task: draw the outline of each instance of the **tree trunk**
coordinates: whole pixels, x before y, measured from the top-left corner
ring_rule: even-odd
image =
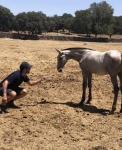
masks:
[[[95,34],[95,38],[97,38],[97,34]]]

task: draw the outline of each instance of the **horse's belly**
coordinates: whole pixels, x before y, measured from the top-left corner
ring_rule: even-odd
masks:
[[[88,67],[90,72],[96,74],[101,75],[105,75],[109,73],[107,71],[103,66],[99,65],[92,65],[91,67],[91,65]]]
[[[90,70],[91,73],[100,75],[104,75],[108,74],[108,72],[104,70]]]
[[[107,68],[105,62],[103,62],[102,57],[96,57],[98,58],[91,57],[89,58],[88,56],[88,59],[82,59],[80,63],[80,65],[82,69],[83,70],[87,71],[91,73],[100,75],[104,75],[108,74]]]

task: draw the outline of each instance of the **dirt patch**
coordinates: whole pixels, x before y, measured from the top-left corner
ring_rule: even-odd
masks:
[[[93,99],[91,105],[85,105],[79,108],[76,104],[80,102],[82,89],[81,88],[81,84],[82,80],[81,71],[77,62],[70,60],[66,65],[62,73],[57,73],[56,67],[57,59],[56,61],[57,53],[54,48],[81,47],[87,47],[101,51],[105,51],[111,49],[117,49],[122,51],[121,43],[86,43],[85,46],[83,42],[63,41],[49,41],[43,40],[35,41],[27,40],[29,41],[6,39],[0,39],[0,76],[0,80],[13,71],[19,68],[20,63],[23,61],[27,61],[34,65],[29,76],[30,78],[35,79],[44,74],[51,76],[46,81],[32,87],[30,87],[23,83],[22,86],[28,90],[28,95],[24,98],[16,101],[16,103],[21,109],[8,109],[9,113],[0,115],[0,150],[118,150],[122,149],[122,116],[119,112],[120,108],[121,95],[119,94],[117,109],[114,115],[108,115],[108,112],[111,108],[113,100],[112,85],[109,76],[103,76],[93,75],[93,89],[92,87]]]

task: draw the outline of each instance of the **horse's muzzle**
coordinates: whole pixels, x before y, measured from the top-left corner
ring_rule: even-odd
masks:
[[[60,72],[62,72],[62,68],[61,68],[57,70]]]

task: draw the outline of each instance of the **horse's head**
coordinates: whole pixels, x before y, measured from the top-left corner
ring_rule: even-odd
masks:
[[[56,49],[57,53],[58,51],[57,62],[57,70],[60,72],[62,72],[62,70],[67,61],[66,55],[63,51]]]

